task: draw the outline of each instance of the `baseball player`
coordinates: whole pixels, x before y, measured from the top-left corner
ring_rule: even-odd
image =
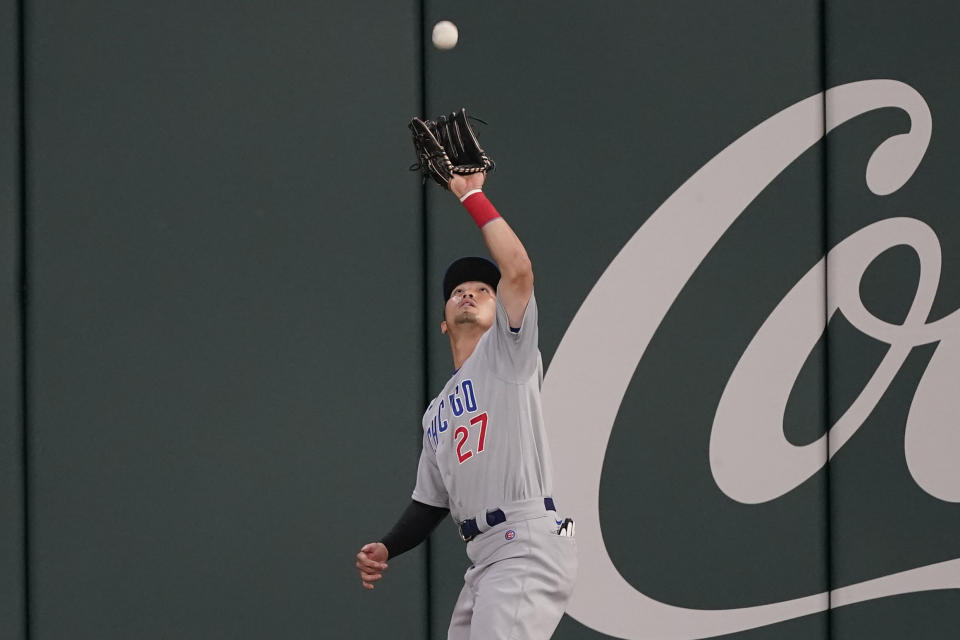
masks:
[[[572,520],[562,518],[553,492],[552,469],[541,406],[542,363],[538,347],[538,322],[531,263],[520,240],[483,193],[485,172],[452,176],[448,185],[474,219],[497,266],[482,258],[465,257],[452,263],[443,277],[445,306],[441,332],[449,338],[455,372],[423,414],[423,445],[411,502],[389,534],[360,548],[356,563],[364,587],[371,590],[382,577],[389,560],[421,543],[448,513],[455,519],[471,562],[448,629],[448,640],[547,639],[553,634],[572,590],[578,566]]]

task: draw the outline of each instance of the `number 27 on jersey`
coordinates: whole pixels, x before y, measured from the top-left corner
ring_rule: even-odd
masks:
[[[484,412],[472,417],[469,423],[469,429],[466,425],[458,426],[454,432],[454,436],[457,443],[457,456],[460,464],[464,463],[476,454],[483,452],[488,418],[487,412]],[[464,448],[470,438],[471,433],[479,430],[479,435],[475,451],[471,446]]]

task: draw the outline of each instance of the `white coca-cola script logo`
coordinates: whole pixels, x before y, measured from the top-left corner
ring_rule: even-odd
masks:
[[[620,405],[638,363],[673,301],[712,247],[749,204],[782,171],[829,130],[874,108],[899,107],[911,117],[911,131],[888,138],[874,151],[866,170],[866,184],[876,195],[891,195],[910,179],[926,151],[933,127],[926,101],[910,86],[891,80],[872,80],[843,85],[805,99],[761,123],[714,157],[675,192],[633,236],[601,276],[572,321],[552,361],[543,386],[544,407],[557,467],[565,470],[555,483],[567,509],[577,517],[581,573],[567,612],[586,626],[619,638],[693,640],[755,628],[844,605],[901,593],[960,587],[960,559],[946,561],[788,601],[727,610],[702,610],[673,606],[644,596],[621,576],[608,555],[600,530],[599,489],[605,450]],[[956,382],[960,373],[960,311],[931,323],[927,319],[940,281],[940,246],[935,232],[919,220],[905,217],[878,221],[843,240],[797,282],[764,323],[734,368],[717,409],[711,434],[709,463],[719,489],[736,501],[752,504],[773,500],[799,485],[820,469],[863,423],[914,346],[939,341],[914,397],[906,427],[905,454],[912,477],[930,496],[960,503],[960,439],[954,417],[960,413]],[[783,419],[787,399],[804,362],[837,309],[861,332],[891,345],[885,357],[854,403],[818,442],[796,447],[784,438]],[[889,324],[870,314],[858,295],[863,270],[882,252],[899,244],[911,247],[920,257],[920,282],[911,308],[903,325]],[[589,436],[579,426],[590,423]]]

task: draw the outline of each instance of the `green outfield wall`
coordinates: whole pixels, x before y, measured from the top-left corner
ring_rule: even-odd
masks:
[[[0,426],[0,517],[3,523],[0,527],[0,617],[4,621],[1,636],[21,639],[25,629],[25,558],[23,446],[22,347],[20,290],[21,232],[21,198],[22,184],[20,118],[19,11],[15,1],[0,2],[0,141],[0,280]]]
[[[421,413],[453,368],[441,329],[441,272],[456,256],[485,253],[481,237],[453,197],[406,169],[414,159],[406,122],[464,106],[489,123],[478,135],[498,164],[485,189],[524,242],[534,264],[545,377],[543,390],[561,510],[577,519],[581,576],[557,640],[735,638],[739,640],[929,640],[954,638],[960,619],[960,229],[955,151],[960,145],[960,7],[945,2],[857,1],[461,2],[130,2],[0,1],[0,610],[2,639],[442,638],[469,562],[452,521],[444,521],[426,544],[395,560],[374,592],[361,589],[352,556],[389,529],[411,496],[419,453]],[[433,49],[428,32],[442,18],[457,23],[461,41],[449,52]]]

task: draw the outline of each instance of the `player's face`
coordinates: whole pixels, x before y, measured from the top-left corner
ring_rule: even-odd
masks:
[[[445,306],[445,317],[448,331],[451,325],[476,325],[485,330],[493,325],[496,311],[495,292],[488,284],[480,282],[466,282],[457,286],[453,291]]]

